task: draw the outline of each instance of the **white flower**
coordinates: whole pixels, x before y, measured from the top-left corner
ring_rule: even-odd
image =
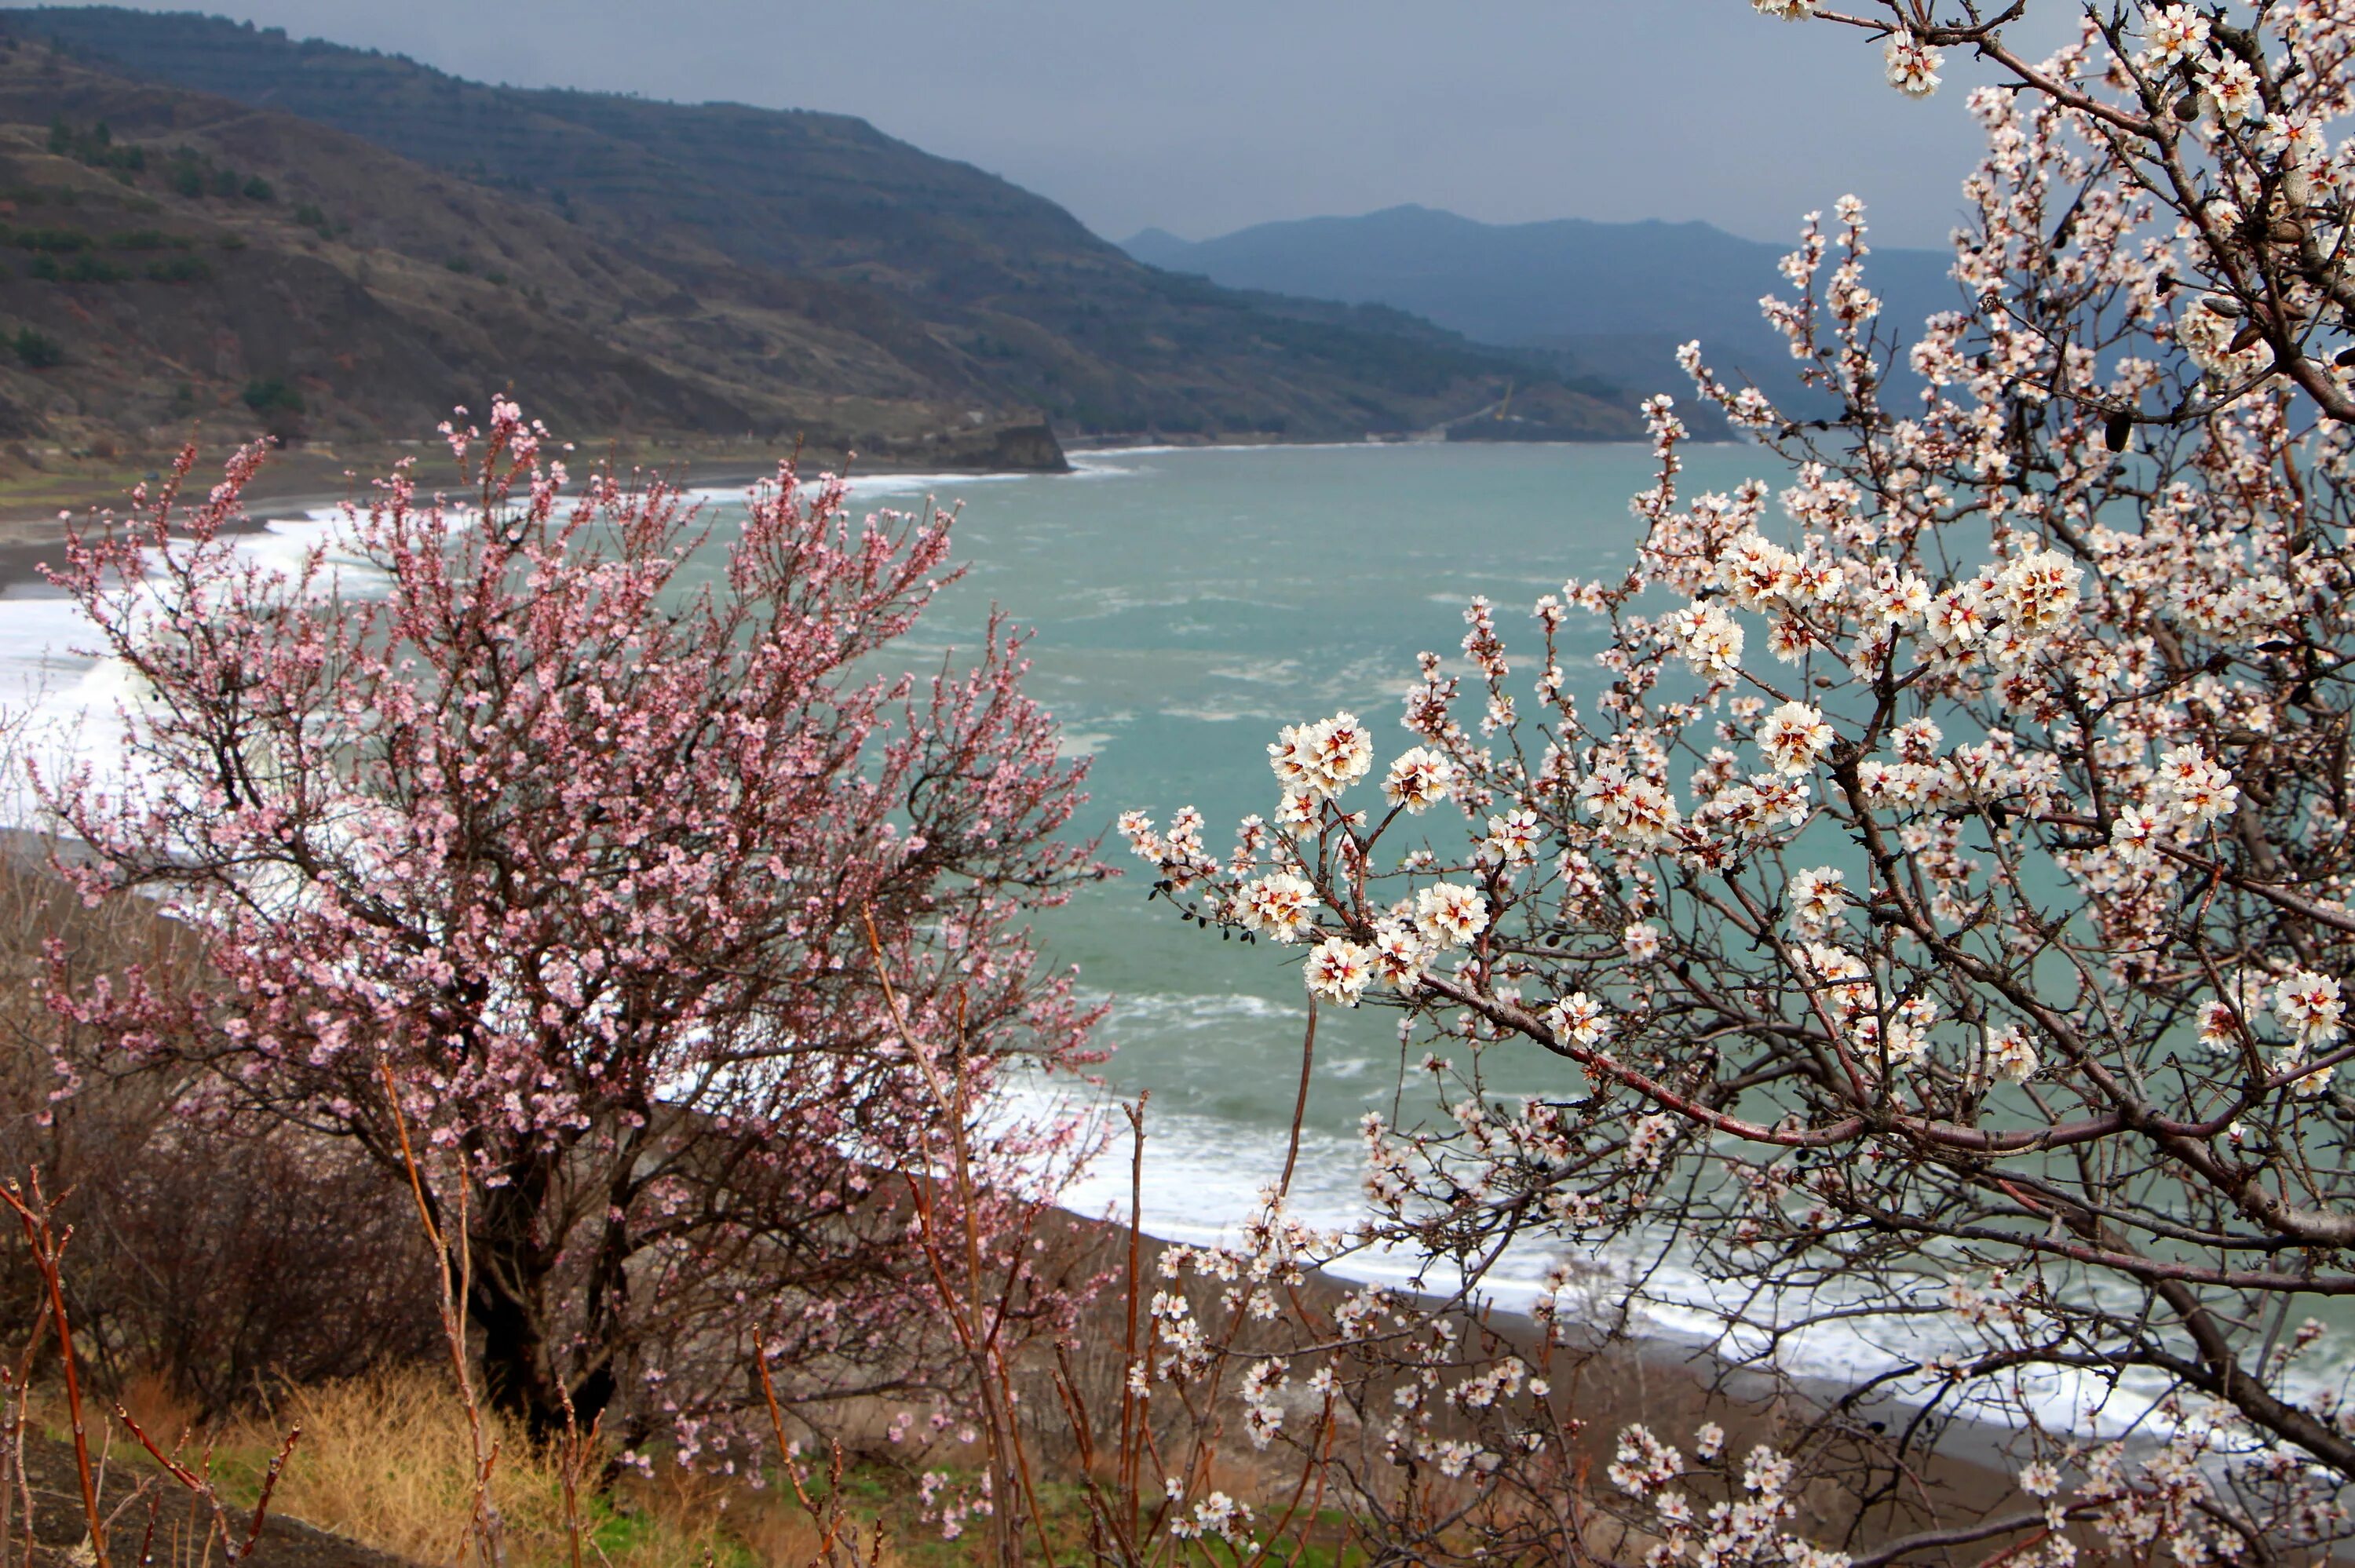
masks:
[[[1716,561],[1717,579],[1740,608],[1754,609],[1765,609],[1767,601],[1796,594],[1801,562],[1794,553],[1749,531],[1730,541]]]
[[[1374,975],[1374,952],[1369,948],[1338,938],[1320,941],[1303,968],[1306,990],[1320,1000],[1354,1007]]]
[[[1475,889],[1460,885],[1441,883],[1422,888],[1415,895],[1415,926],[1429,939],[1444,947],[1467,944],[1488,926],[1488,912],[1484,897]]]
[[[1754,10],[1763,15],[1788,21],[1803,20],[1814,15],[1815,0],[1751,0]]]
[[[1886,1058],[1892,1066],[1917,1066],[1927,1057],[1929,1044],[1928,1036],[1922,1028],[1907,1021],[1892,1020],[1889,1025],[1886,1037]],[[1881,1035],[1881,1020],[1866,1017],[1856,1023],[1856,1039],[1868,1055],[1878,1055]]]
[[[1936,74],[1943,61],[1942,50],[1918,43],[1909,30],[1893,33],[1885,44],[1884,56],[1889,83],[1911,96],[1926,97],[1934,93],[1943,79]]]
[[[1976,647],[1985,637],[1987,630],[1985,598],[1977,582],[1965,582],[1932,596],[1924,615],[1924,638],[1944,652],[1959,654]]]
[[[1657,1171],[1670,1140],[1673,1124],[1666,1114],[1654,1113],[1637,1118],[1630,1128],[1623,1151],[1623,1158],[1629,1167]]]
[[[2198,74],[2200,88],[2214,105],[2219,120],[2225,125],[2237,125],[2250,119],[2263,119],[2258,79],[2251,66],[2237,57],[2210,57]]]
[[[1279,873],[1245,884],[1235,895],[1231,909],[1233,917],[1249,929],[1281,943],[1297,942],[1308,932],[1316,902],[1314,887],[1305,879],[1290,873]]]
[[[1627,926],[1623,932],[1623,944],[1629,958],[1638,962],[1646,962],[1657,956],[1660,949],[1660,936],[1657,928],[1647,923],[1638,922]]]
[[[1657,843],[1679,821],[1679,813],[1665,789],[1648,779],[1630,774],[1614,764],[1599,768],[1578,790],[1578,799],[1588,807],[1604,835],[1647,844]]]
[[[2056,551],[2038,548],[2010,564],[1998,576],[1995,586],[2011,625],[2030,634],[2047,634],[2061,629],[2073,615],[2076,606],[2076,588],[2083,572]]]
[[[2195,307],[2179,311],[2175,321],[2175,337],[2191,358],[2203,371],[2221,381],[2239,381],[2258,374],[2271,363],[2271,351],[2261,339],[2236,350],[2232,346],[2238,329],[2233,320],[2208,309]]]
[[[2241,1038],[2239,1017],[2229,1004],[2221,1001],[2211,1001],[2202,1004],[2199,1015],[2199,1040],[2202,1046],[2212,1051],[2227,1051],[2236,1049]]]
[[[1908,763],[1922,765],[1934,762],[1944,734],[1934,722],[1925,717],[1916,717],[1898,726],[1892,736],[1901,758]]]
[[[1534,862],[1540,832],[1538,819],[1532,811],[1515,808],[1499,816],[1487,818],[1488,835],[1483,846],[1504,864],[1525,865]]]
[[[2292,1086],[2293,1092],[2300,1097],[2310,1098],[2319,1096],[2327,1090],[2337,1071],[2336,1065],[2328,1065],[2306,1074],[2295,1081]],[[2292,1062],[2295,1065],[2300,1058],[2293,1055]]]
[[[2275,987],[2274,1012],[2300,1046],[2327,1046],[2337,1042],[2343,1032],[2344,1005],[2339,980],[2304,969],[2295,969]]]
[[[1216,1536],[1231,1543],[1248,1528],[1253,1516],[1250,1506],[1231,1499],[1223,1490],[1214,1490],[1208,1499],[1197,1504],[1190,1524],[1190,1533],[1195,1537]],[[1183,1533],[1173,1523],[1172,1533],[1183,1537]]]
[[[1796,874],[1788,885],[1788,900],[1792,913],[1803,931],[1812,935],[1820,934],[1838,917],[1847,903],[1844,873],[1835,868],[1817,867]]]
[[[1429,747],[1417,747],[1402,754],[1392,764],[1382,785],[1385,797],[1393,806],[1401,806],[1411,814],[1418,814],[1450,797],[1455,782],[1455,767],[1444,755]]]
[[[2145,47],[2140,60],[2147,69],[2164,71],[2203,50],[2211,34],[2210,21],[2186,5],[2171,5],[2149,18],[2145,26]]]
[[[1267,749],[1273,768],[1287,799],[1316,800],[1336,796],[1370,770],[1372,757],[1371,736],[1351,713],[1342,712],[1313,725],[1285,726]]]
[[[1401,919],[1388,919],[1376,924],[1372,963],[1382,980],[1396,990],[1408,991],[1417,982],[1435,949],[1412,925]]]
[[[2161,758],[2158,785],[2179,815],[2198,826],[2207,826],[2236,810],[2238,790],[2229,772],[2207,758],[2196,744],[2171,749]]]
[[[1698,675],[1712,679],[1738,673],[1745,636],[1741,627],[1717,603],[1695,603],[1668,618],[1668,629],[1682,656]]]
[[[2023,1030],[2014,1022],[1998,1031],[1991,1028],[1986,1033],[1987,1062],[1993,1075],[2013,1083],[2025,1083],[2035,1072],[2039,1065],[2038,1053]]]
[[[2121,810],[2114,821],[2111,837],[2112,850],[2121,863],[2128,866],[2138,867],[2148,865],[2156,860],[2157,825],[2149,816],[2139,809],[2131,807]]]
[[[2310,198],[2312,175],[2328,157],[2328,140],[2321,119],[2284,114],[2272,116],[2266,122],[2264,143],[2279,158],[2285,175],[2286,194],[2301,204]],[[2307,194],[2300,195],[2293,187],[2299,183],[2307,185]]]
[[[1582,991],[1557,1000],[1548,1011],[1547,1021],[1558,1041],[1590,1046],[1596,1044],[1610,1033],[1611,1022],[1601,1004]]]
[[[1266,1449],[1281,1426],[1283,1418],[1280,1409],[1271,1403],[1255,1403],[1246,1406],[1243,1422],[1246,1436],[1255,1449]]]
[[[2019,1482],[2022,1490],[2036,1498],[2050,1498],[2060,1489],[2061,1478],[2053,1466],[2040,1459],[2028,1465],[2019,1471]]]
[[[1745,1489],[1753,1493],[1779,1497],[1787,1488],[1795,1469],[1794,1462],[1770,1447],[1761,1445],[1753,1447],[1745,1458],[1742,1483]]]
[[[1772,768],[1784,775],[1802,774],[1813,768],[1820,753],[1833,742],[1834,732],[1818,709],[1796,701],[1787,701],[1768,715],[1758,732],[1758,743]]]
[[[1647,1428],[1638,1424],[1623,1429],[1613,1465],[1606,1468],[1608,1478],[1621,1490],[1640,1498],[1682,1473],[1682,1458],[1675,1448],[1660,1442]]]
[[[1156,832],[1153,819],[1144,811],[1133,810],[1121,813],[1116,822],[1116,830],[1127,842],[1133,853],[1146,861],[1157,863],[1164,858],[1164,845]]]

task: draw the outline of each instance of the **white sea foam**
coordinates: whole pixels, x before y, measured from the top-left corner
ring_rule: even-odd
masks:
[[[1472,1298],[1508,1312],[1527,1312],[1550,1293],[1549,1276],[1569,1255],[1589,1310],[1628,1313],[1637,1330],[1665,1343],[1683,1343],[1838,1390],[1978,1348],[1951,1312],[1842,1317],[1771,1337],[1764,1330],[1822,1312],[1889,1305],[1852,1292],[1789,1293],[1778,1300],[1755,1297],[1747,1285],[1710,1279],[1676,1245],[1662,1249],[1639,1238],[1589,1255],[1539,1238],[1518,1243],[1480,1274]],[[1288,1134],[1283,1128],[1155,1107],[1148,1109],[1142,1182],[1142,1229],[1161,1239],[1200,1245],[1233,1245],[1283,1170]],[[2012,1403],[1946,1406],[1982,1423],[2014,1424],[2025,1411],[2048,1430],[2109,1436],[2158,1430],[2153,1406],[2166,1387],[2158,1376],[2132,1371],[2113,1381],[2092,1372],[2053,1369],[2019,1379]],[[1286,1207],[1321,1231],[1349,1235],[1373,1216],[1359,1182],[1365,1155],[1356,1140],[1305,1128]],[[1305,1010],[1253,995],[1157,993],[1115,1000],[1108,1035],[1237,1033],[1273,1022],[1296,1022]],[[1405,1249],[1360,1246],[1337,1258],[1330,1270],[1342,1277],[1451,1298],[1466,1288],[1451,1266]],[[1131,1175],[1127,1141],[1122,1136],[1061,1195],[1066,1207],[1092,1216],[1127,1220]],[[1906,1404],[1928,1401],[1941,1387],[1934,1372],[1896,1377],[1887,1394]],[[2336,1369],[2318,1365],[2294,1384],[2308,1393],[2336,1383]],[[1371,1064],[1355,1057],[1331,1065],[1334,1076],[1357,1077]],[[1018,1112],[1032,1091],[1017,1087]]]
[[[122,767],[125,734],[122,715],[142,698],[138,683],[126,665],[97,651],[98,633],[76,604],[46,584],[23,584],[0,594],[0,707],[27,718],[24,739],[28,751],[54,777],[67,762],[85,762],[102,777]],[[314,549],[323,551],[326,566],[339,591],[358,596],[379,590],[382,575],[341,546],[346,518],[342,506],[322,506],[294,516],[269,519],[256,530],[229,536],[236,556],[267,569],[293,573]],[[31,805],[17,790],[0,798],[0,815],[21,824]],[[453,508],[462,526],[472,515],[464,508]]]
[[[975,485],[1005,483],[1036,477],[1022,473],[926,472],[922,473],[853,474],[846,481],[846,491],[850,499],[863,501],[887,497],[936,495],[945,504],[953,501],[956,493]],[[684,493],[688,502],[704,506],[741,505],[753,485],[749,482],[731,485],[693,486]],[[814,483],[817,475],[814,472],[805,475],[805,483]]]

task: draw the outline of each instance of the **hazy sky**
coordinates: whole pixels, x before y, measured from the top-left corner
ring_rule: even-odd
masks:
[[[826,5],[786,0],[178,0],[157,9],[201,6],[306,36],[395,51],[477,79],[846,111],[929,150],[971,162],[1063,203],[1100,233],[1118,239],[1149,224],[1200,238],[1255,222],[1420,202],[1485,219],[1699,217],[1765,239],[1787,238],[1798,214],[1852,189],[1869,201],[1884,244],[1937,244],[1957,216],[1956,186],[1977,145],[1962,101],[1963,70],[1929,101],[1908,101],[1881,82],[1878,48],[1843,28],[1769,22],[1735,0],[839,0]]]

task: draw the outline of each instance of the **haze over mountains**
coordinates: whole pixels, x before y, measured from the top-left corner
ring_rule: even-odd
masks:
[[[1050,202],[844,116],[480,86],[394,58],[204,17],[93,7],[0,12],[0,196],[12,262],[0,284],[0,334],[37,334],[49,349],[0,359],[0,439],[150,447],[211,412],[234,424],[264,413],[288,433],[373,437],[415,434],[455,403],[506,385],[577,430],[746,432],[910,461],[986,466],[1060,462],[1050,434],[1346,439],[1444,425],[1514,392],[1545,434],[1619,437],[1636,431],[1632,397],[1545,352],[1484,347],[1399,311],[1239,291],[1143,266]]]
[[[1420,206],[1402,206],[1355,217],[1326,217],[1264,224],[1198,243],[1150,228],[1124,242],[1128,253],[1152,265],[1227,286],[1394,307],[1487,344],[1567,352],[1593,374],[1633,389],[1685,394],[1689,385],[1672,363],[1675,345],[1698,337],[1720,373],[1748,373],[1764,383],[1787,375],[1788,350],[1759,319],[1754,302],[1764,293],[1789,291],[1775,265],[1790,248],[1742,238],[1703,223],[1604,223],[1576,219],[1493,226]],[[1884,300],[1884,317],[1910,328],[1932,313],[1958,306],[1945,251],[1874,248],[1866,261],[1867,281]]]

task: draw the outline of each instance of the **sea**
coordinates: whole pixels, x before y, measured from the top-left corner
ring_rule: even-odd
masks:
[[[1199,808],[1218,853],[1245,813],[1273,814],[1277,791],[1265,750],[1281,726],[1349,710],[1372,724],[1380,759],[1412,743],[1398,718],[1423,650],[1461,671],[1466,605],[1490,600],[1522,686],[1536,674],[1534,601],[1572,580],[1619,576],[1639,532],[1628,502],[1656,479],[1653,453],[1641,444],[1374,444],[1140,449],[1077,454],[1071,474],[854,476],[851,503],[859,511],[949,508],[964,576],[942,593],[900,652],[912,670],[974,650],[995,611],[1030,631],[1028,690],[1059,718],[1066,754],[1088,758],[1087,802],[1077,825],[1124,874],[1088,885],[1036,926],[1050,960],[1075,968],[1084,994],[1106,1003],[1100,1084],[1025,1084],[1034,1110],[1104,1108],[1148,1090],[1140,1221],[1152,1235],[1207,1245],[1232,1235],[1282,1171],[1299,1077],[1305,1007],[1296,950],[1224,940],[1183,920],[1111,831],[1119,812]],[[1291,1210],[1317,1226],[1344,1231],[1362,1219],[1360,1118],[1416,1112],[1407,1063],[1426,1048],[1401,1041],[1395,1011],[1322,1009]],[[45,588],[20,586],[0,596],[0,701],[31,706],[59,744],[102,755],[122,673],[71,650],[85,641],[71,607]],[[1785,1342],[1777,1354],[1793,1373],[1842,1382],[1951,1347],[1945,1319],[1913,1316],[1896,1328],[1842,1321]],[[1668,1248],[1576,1260],[1602,1276],[1643,1274],[1637,1319],[1663,1338],[1696,1343],[1712,1330],[1714,1290]],[[2042,1419],[2062,1427],[2124,1427],[2147,1414],[2142,1393],[2071,1378],[2038,1392]],[[1736,444],[1688,447],[1680,484],[1695,492],[1782,477],[1772,455]],[[1530,1306],[1558,1255],[1538,1241],[1512,1252],[1480,1283],[1485,1298],[1508,1310]],[[1073,1209],[1125,1218],[1130,1174],[1125,1135],[1062,1196]],[[1499,1093],[1578,1093],[1573,1070],[1539,1052],[1483,1063]],[[333,511],[277,518],[241,547],[286,561],[336,529]],[[1396,1253],[1359,1251],[1338,1266],[1368,1279],[1446,1290],[1455,1283]],[[1601,621],[1574,615],[1563,633],[1571,681],[1600,688]],[[698,491],[721,539],[743,507],[741,490]],[[2315,1369],[2335,1382],[2345,1363],[2335,1355]]]

